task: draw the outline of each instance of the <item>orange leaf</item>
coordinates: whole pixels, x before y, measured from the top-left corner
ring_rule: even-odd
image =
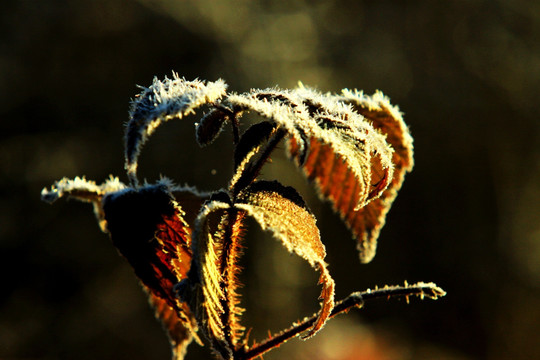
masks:
[[[385,221],[385,217],[397,195],[398,191],[401,187],[406,173],[411,171],[413,167],[413,140],[398,108],[390,104],[389,100],[381,92],[377,92],[372,96],[367,96],[360,92],[343,90],[343,100],[351,103],[356,111],[362,115],[372,123],[373,127],[386,136],[386,141],[393,147],[392,161],[394,169],[393,176],[389,181],[388,186],[381,196],[357,212],[352,214],[343,211],[344,202],[337,202],[336,206],[344,217],[346,222],[359,241],[358,245],[362,262],[369,262],[375,253],[376,241],[380,231]],[[351,181],[347,181],[343,184],[347,186]]]
[[[330,201],[334,209],[341,217],[356,238],[361,262],[368,263],[375,256],[376,242],[388,211],[403,181],[404,173],[412,169],[412,140],[397,108],[391,106],[387,99],[379,92],[372,98],[344,90],[344,96],[316,96],[310,89],[300,88],[300,95],[308,102],[312,113],[327,130],[337,134],[333,141],[331,136],[312,136],[307,147],[309,151],[305,161],[301,161],[302,151],[295,138],[289,140],[289,153],[296,163],[304,172],[309,180],[314,182],[321,197]],[[344,102],[353,104],[354,112],[363,116],[343,116],[349,112],[336,105]],[[340,150],[341,145],[347,148],[358,147],[361,151],[354,156],[347,156],[347,151]],[[342,116],[335,117],[320,114],[329,114],[333,112]],[[333,98],[328,102],[325,97]]]
[[[252,90],[249,94],[229,95],[226,100],[233,108],[241,110],[252,110],[276,123],[288,136],[288,148],[290,157],[316,187],[320,198],[328,200],[332,203],[334,211],[338,212],[357,240],[361,262],[369,262],[375,254],[376,242],[380,229],[384,223],[384,218],[403,179],[403,172],[411,167],[400,163],[400,159],[408,162],[407,151],[412,149],[412,141],[398,111],[387,104],[386,111],[376,107],[367,107],[364,99],[349,92],[342,96],[323,94],[302,85],[294,90],[267,89],[263,90]],[[387,125],[357,112],[358,108],[384,114],[388,118]],[[394,148],[405,153],[394,154]],[[399,131],[386,131],[388,127]],[[390,191],[384,192],[391,183]],[[398,172],[394,178],[394,167]],[[377,104],[370,100],[369,104]],[[349,102],[356,104],[355,108]],[[391,135],[398,135],[395,139]],[[380,200],[375,201],[384,194]]]

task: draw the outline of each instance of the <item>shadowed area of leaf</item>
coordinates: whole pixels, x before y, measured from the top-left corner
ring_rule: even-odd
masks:
[[[213,108],[208,113],[204,115],[201,119],[196,125],[196,140],[198,144],[202,147],[209,145],[217,138],[219,134],[222,130],[225,122],[229,121],[234,114],[232,112],[228,112],[221,108]]]
[[[148,294],[150,303],[156,311],[156,316],[162,323],[169,336],[174,357],[178,360],[183,359],[187,347],[194,337],[200,342],[196,335],[197,324],[187,304],[180,302],[173,291],[173,286],[187,276],[191,261],[191,232],[188,225],[183,218],[184,213],[169,190],[172,185],[166,178],[156,185],[149,185],[136,189],[128,188],[113,177],[98,187],[94,182],[78,178],[73,180],[63,179],[55,183],[51,190],[43,189],[42,198],[52,201],[62,197],[69,197],[94,204],[95,213],[102,230],[109,233],[114,245],[130,264]],[[185,188],[174,188],[176,194],[181,201],[201,203],[201,195]]]

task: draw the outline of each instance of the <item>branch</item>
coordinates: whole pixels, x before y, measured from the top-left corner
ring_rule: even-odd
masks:
[[[403,286],[386,286],[381,289],[368,290],[353,293],[337,303],[330,315],[330,318],[347,311],[355,307],[360,308],[364,306],[364,301],[384,298],[405,297],[408,302],[410,296],[417,296],[421,299],[427,297],[434,300],[446,295],[446,292],[433,283],[428,283],[420,282],[412,285],[406,284]],[[268,339],[258,344],[253,345],[252,349],[246,350],[242,350],[235,355],[235,359],[250,360],[262,355],[272,349],[279,346],[292,338],[312,327],[318,316],[316,314],[295,324],[290,328],[272,336]]]

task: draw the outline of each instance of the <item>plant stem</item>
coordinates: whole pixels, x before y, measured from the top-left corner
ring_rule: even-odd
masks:
[[[404,297],[408,300],[408,296],[419,296],[422,300],[425,296],[434,300],[446,294],[442,289],[438,287],[433,283],[419,283],[411,285],[405,284],[405,286],[387,286],[381,289],[369,290],[353,293],[337,303],[330,315],[330,318],[347,311],[355,307],[362,308],[365,300],[370,300],[382,298],[400,297]],[[272,349],[279,346],[292,338],[297,336],[311,327],[317,319],[317,315],[314,315],[295,324],[290,328],[281,332],[258,344],[253,345],[250,349],[235,354],[235,359],[240,360],[249,360],[262,355]]]

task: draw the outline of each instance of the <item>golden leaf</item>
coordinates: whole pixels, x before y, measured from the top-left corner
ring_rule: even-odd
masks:
[[[223,232],[218,231],[220,221],[230,208],[229,204],[214,200],[204,204],[195,222],[192,240],[192,248],[193,258],[187,278],[176,286],[176,290],[180,298],[189,304],[205,337],[209,340],[212,348],[217,355],[225,359],[232,358],[233,350],[230,345],[229,335],[226,330],[228,326],[227,309],[228,304],[225,292],[224,265],[221,257],[224,239]]]
[[[235,207],[244,210],[258,222],[263,230],[270,230],[275,237],[281,241],[288,251],[293,252],[309,262],[314,268],[318,268],[321,273],[320,282],[324,286],[321,295],[322,303],[320,312],[316,322],[305,338],[313,336],[325,323],[334,305],[334,282],[327,269],[324,260],[326,255],[325,248],[321,241],[315,218],[307,208],[301,197],[293,188],[284,186],[274,181],[257,181],[240,193]]]

